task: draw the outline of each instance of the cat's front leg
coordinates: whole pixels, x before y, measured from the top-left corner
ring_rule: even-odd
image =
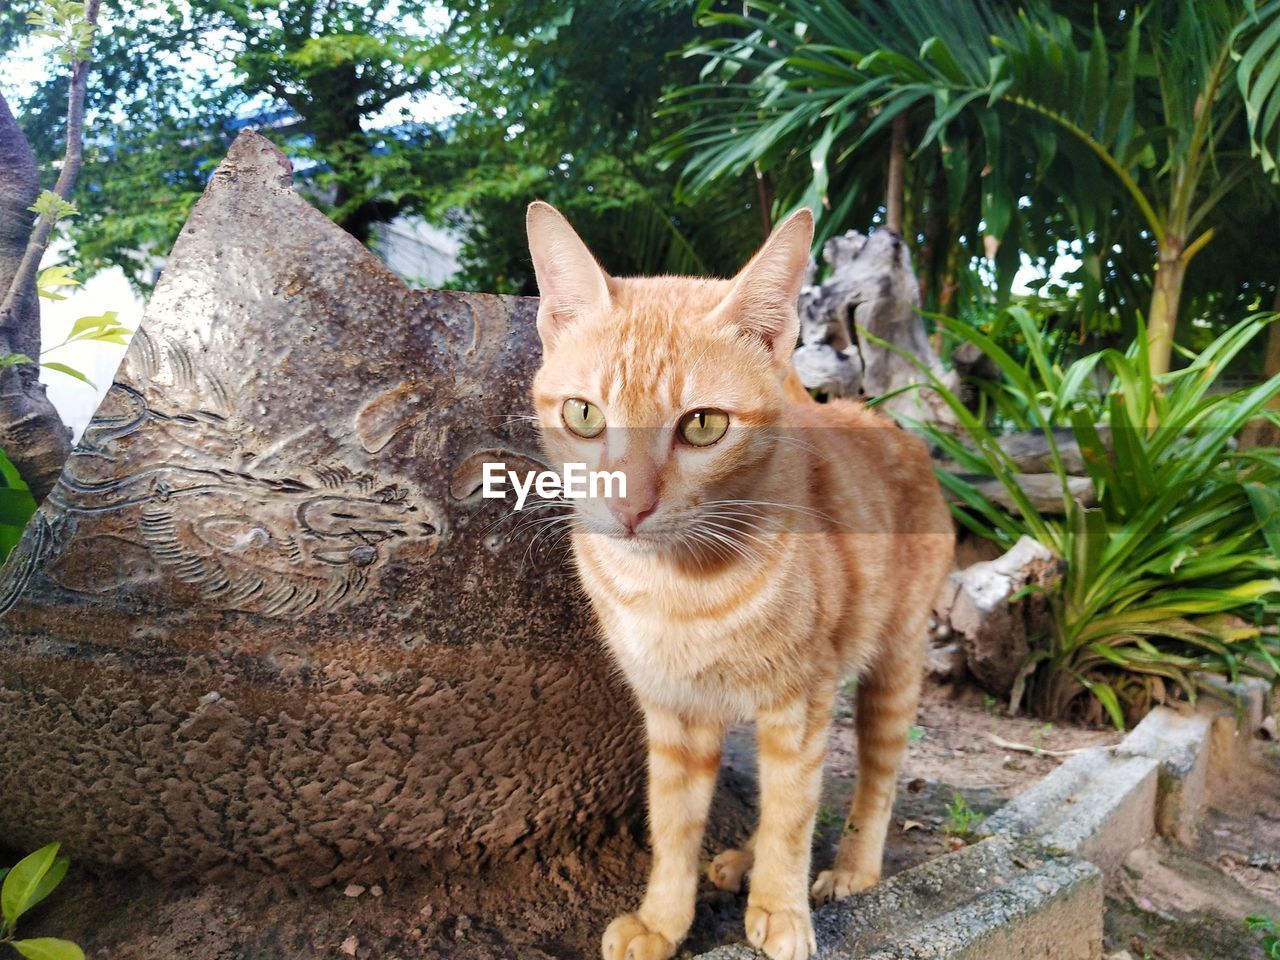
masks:
[[[761,799],[761,817],[754,844],[754,861],[746,919],[747,940],[775,960],[804,960],[817,949],[809,909],[809,877],[811,838],[821,793],[822,772],[832,711],[832,697],[811,692],[807,696],[782,707],[758,714],[757,729]]]
[[[699,874],[699,854],[708,811],[717,776],[726,724],[718,721],[689,718],[657,707],[645,705],[649,776],[648,781],[649,819],[653,858],[644,900],[636,912],[617,917],[606,929],[602,943],[603,960],[668,960],[688,931],[693,918]]]

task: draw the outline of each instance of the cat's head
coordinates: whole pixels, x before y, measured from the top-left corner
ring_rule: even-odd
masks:
[[[798,329],[796,302],[805,275],[813,233],[813,214],[802,208],[780,225],[762,248],[731,281],[676,277],[612,278],[599,265],[565,218],[548,204],[532,203],[527,216],[529,243],[541,297],[537,322],[545,356],[533,384],[533,398],[547,453],[552,464],[585,463],[588,471],[620,471],[626,475],[626,495],[574,500],[580,522],[586,529],[646,550],[688,544],[697,530],[705,537],[735,509],[728,501],[747,500],[776,447],[772,430],[788,401],[786,386]]]

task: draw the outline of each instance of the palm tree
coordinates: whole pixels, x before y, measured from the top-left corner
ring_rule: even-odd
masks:
[[[1154,0],[1148,8],[1112,8],[1109,14],[1055,12],[1045,0],[1028,0],[1015,7],[988,0],[865,0],[856,10],[835,1],[773,0],[749,3],[742,13],[703,12],[704,23],[733,32],[691,51],[708,58],[707,81],[684,91],[668,108],[703,110],[668,147],[686,160],[686,188],[695,192],[751,166],[797,169],[796,159],[808,159],[808,169],[779,203],[817,202],[836,220],[845,209],[828,194],[835,169],[865,162],[860,152],[900,117],[912,117],[914,156],[940,163],[952,185],[978,197],[963,231],[972,240],[981,232],[988,257],[1013,238],[1045,256],[1073,234],[1085,247],[1086,297],[1108,283],[1145,290],[1151,371],[1167,371],[1188,265],[1215,239],[1227,200],[1247,183],[1276,179],[1280,146],[1280,0]],[[1275,208],[1274,191],[1265,191],[1263,203]],[[721,104],[718,115],[705,111],[709,101]],[[1108,277],[1100,265],[1108,259],[1115,266]],[[1274,267],[1254,279],[1270,282]]]

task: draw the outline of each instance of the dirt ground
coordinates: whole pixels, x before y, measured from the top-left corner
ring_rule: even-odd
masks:
[[[379,960],[594,958],[600,933],[610,917],[635,906],[648,863],[641,823],[620,830],[603,848],[549,861],[516,863],[483,877],[437,877],[356,888],[311,891],[277,877],[254,876],[190,885],[162,884],[140,874],[96,874],[75,865],[60,890],[24,926],[24,936],[64,936],[78,941],[92,960],[293,960],[352,957]],[[972,692],[955,698],[950,688],[933,688],[923,702],[902,775],[886,861],[888,875],[945,852],[957,834],[1057,765],[1071,750],[1119,740],[1115,730],[1091,730],[1003,716],[993,703]],[[1242,784],[1220,785],[1221,800],[1193,858],[1247,894],[1228,908],[1238,933],[1243,931],[1241,905],[1275,903],[1280,872],[1280,762],[1271,757]],[[1160,923],[1174,909],[1197,910],[1196,902],[1169,904],[1147,891],[1141,863],[1132,871],[1142,891],[1113,890],[1108,932],[1110,949],[1133,949],[1132,960],[1235,960],[1249,953],[1162,953]],[[708,859],[723,846],[740,842],[750,831],[755,804],[749,729],[731,736],[704,853]],[[842,696],[828,762],[827,785],[815,843],[815,869],[830,861],[858,765],[850,699]],[[719,892],[703,881],[693,930],[680,955],[689,957],[718,944],[741,940],[745,897]]]
[[[1257,934],[1247,931],[1243,918],[1255,913],[1280,920],[1280,747],[1255,743],[1245,760],[1212,784],[1209,808],[1194,848],[1189,850],[1158,840],[1134,852],[1108,890],[1106,928],[1107,942],[1115,960],[1252,960],[1265,958]]]

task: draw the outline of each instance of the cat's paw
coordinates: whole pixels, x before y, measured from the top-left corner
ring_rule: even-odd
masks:
[[[816,951],[816,941],[807,904],[801,909],[785,909],[770,911],[758,906],[748,906],[745,923],[747,938],[752,945],[762,950],[773,960],[804,960]]]
[[[634,914],[624,914],[614,919],[607,928],[602,939],[602,960],[667,960],[675,954],[675,945],[660,934],[652,931]]]
[[[868,870],[827,870],[820,872],[811,890],[812,899],[819,904],[841,899],[874,886],[880,881],[880,872]]]
[[[708,866],[707,873],[709,879],[718,889],[734,893],[741,893],[743,878],[750,870],[753,864],[753,855],[749,852],[736,849],[726,849],[716,856]]]

